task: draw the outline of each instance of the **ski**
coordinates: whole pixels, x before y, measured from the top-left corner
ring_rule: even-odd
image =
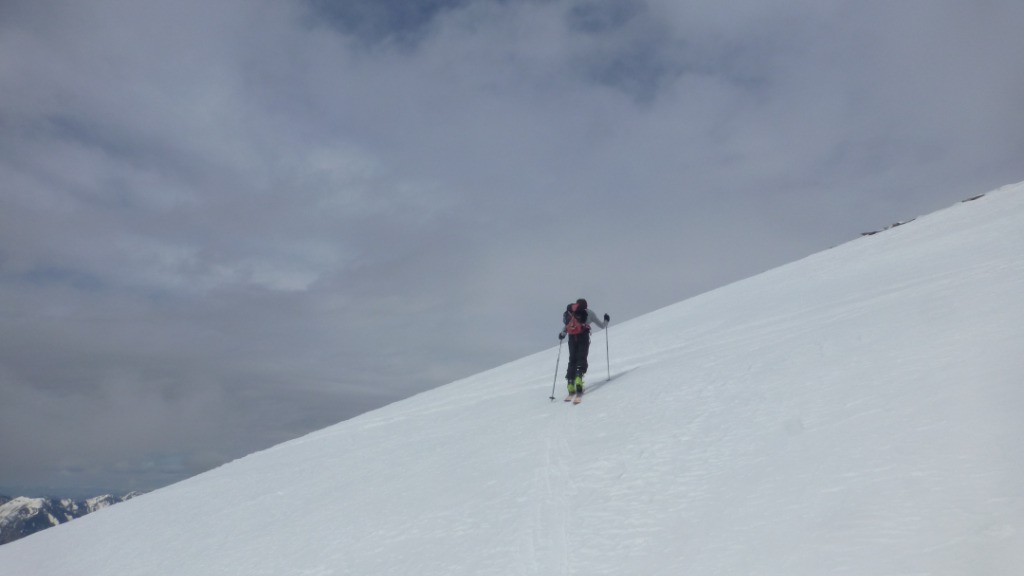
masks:
[[[583,395],[581,394],[576,394],[572,401],[574,405],[576,404],[580,404],[582,401]]]
[[[576,397],[575,393],[570,393],[564,400],[564,402],[569,402],[574,401],[575,397]]]

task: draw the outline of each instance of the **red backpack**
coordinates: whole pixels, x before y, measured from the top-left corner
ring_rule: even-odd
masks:
[[[579,321],[576,316],[576,313],[578,309],[578,304],[574,303],[568,306],[566,311],[563,315],[563,319],[565,326],[565,333],[570,335],[583,333],[587,328],[586,324]]]

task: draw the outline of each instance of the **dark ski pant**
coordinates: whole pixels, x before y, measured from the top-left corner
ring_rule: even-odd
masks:
[[[570,391],[575,389],[574,383],[577,376],[581,377],[587,372],[588,366],[588,357],[590,345],[590,335],[588,331],[583,333],[570,335],[568,337],[568,354],[569,352],[568,366],[566,374],[567,383]]]

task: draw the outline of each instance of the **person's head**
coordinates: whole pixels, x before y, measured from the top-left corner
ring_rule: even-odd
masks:
[[[582,298],[579,298],[576,303],[577,303],[577,308],[583,310],[587,309],[588,305],[586,299]]]

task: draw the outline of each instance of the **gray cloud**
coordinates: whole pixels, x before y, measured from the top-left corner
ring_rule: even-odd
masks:
[[[581,69],[585,78],[596,83],[621,90],[641,103],[649,103],[660,90],[697,65],[684,39],[675,36],[670,25],[661,19],[646,3],[632,0],[601,0],[576,3],[568,11],[566,17],[567,30],[578,35],[573,66]]]
[[[582,296],[623,320],[855,237],[861,232],[944,207],[961,198],[1021,179],[1019,159],[1024,148],[1024,74],[1018,64],[1024,8],[1010,2],[871,5],[790,1],[701,5],[653,0],[376,2],[296,2],[172,3],[5,3],[0,22],[0,393],[0,460],[7,461],[0,488],[54,492],[151,488],[386,403],[555,344],[557,313],[567,300]]]
[[[408,46],[421,42],[434,21],[446,12],[465,6],[470,0],[423,0],[416,2],[400,0],[308,0],[315,21],[325,23],[345,34],[370,44],[390,42]]]

